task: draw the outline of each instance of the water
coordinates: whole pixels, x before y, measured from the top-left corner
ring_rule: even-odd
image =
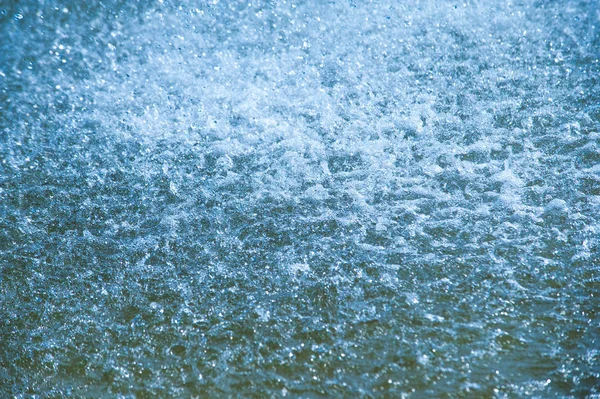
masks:
[[[596,398],[600,396],[600,12],[596,1],[280,1],[145,2],[105,1],[40,1],[0,2],[0,396],[20,398],[97,397],[147,398],[160,397],[393,397]]]

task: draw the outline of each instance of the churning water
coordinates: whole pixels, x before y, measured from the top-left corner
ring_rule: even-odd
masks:
[[[600,397],[600,5],[596,0],[326,1],[125,1],[3,0],[0,11],[0,396],[9,398],[302,397],[401,398],[446,397],[503,398]]]

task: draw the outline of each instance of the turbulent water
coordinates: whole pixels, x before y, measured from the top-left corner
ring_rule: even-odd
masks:
[[[600,5],[596,0],[332,1],[246,1],[175,2],[4,0],[0,4],[0,392],[2,398],[304,397],[401,398],[447,397],[502,398],[600,398]]]

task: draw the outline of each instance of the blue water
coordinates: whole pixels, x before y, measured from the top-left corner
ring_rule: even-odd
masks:
[[[0,2],[0,398],[294,397],[411,398],[600,398],[600,7],[596,1],[258,1],[162,2],[24,0]]]

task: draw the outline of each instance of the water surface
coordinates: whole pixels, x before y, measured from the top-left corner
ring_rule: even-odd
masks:
[[[291,397],[420,398],[427,397],[552,398],[600,398],[600,9],[596,1],[267,1],[156,2],[31,0],[0,3],[0,396],[20,398]]]

